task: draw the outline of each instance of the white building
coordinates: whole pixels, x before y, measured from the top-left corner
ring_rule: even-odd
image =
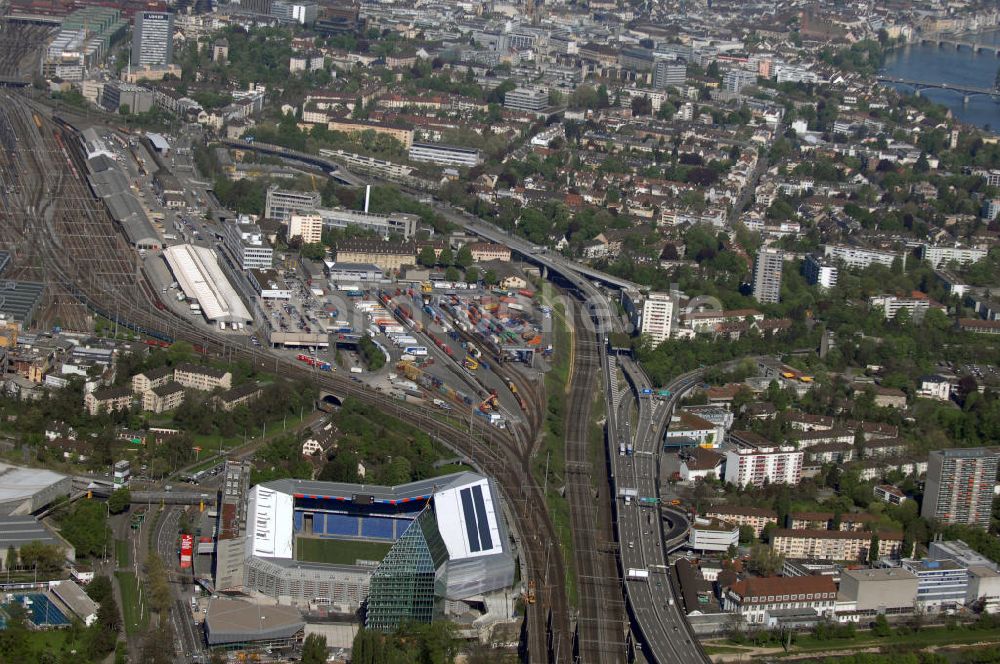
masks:
[[[298,214],[293,214],[290,218],[288,224],[288,238],[291,239],[298,237],[302,239],[303,244],[313,244],[322,242],[323,220],[321,216],[317,214],[302,215]]]
[[[673,301],[669,293],[651,292],[643,302],[640,333],[649,337],[657,345],[670,338],[674,320],[673,311]]]
[[[172,246],[164,249],[163,254],[171,272],[188,301],[199,306],[203,316],[210,322],[220,321],[225,323],[244,324],[252,322],[252,317],[223,272],[213,251],[208,248],[185,244]]]
[[[842,261],[847,267],[855,269],[863,269],[875,263],[891,267],[895,259],[899,258],[905,264],[905,256],[894,252],[835,244],[826,244],[824,248],[824,256],[829,259]]]
[[[726,443],[726,461],[725,480],[738,486],[762,486],[766,483],[797,485],[802,477],[803,453],[791,445],[778,445],[755,433],[748,431],[730,431]]]
[[[483,162],[482,155],[478,149],[431,143],[415,143],[409,149],[409,160],[417,162],[427,162],[436,164],[466,167],[475,167]]]
[[[725,552],[731,547],[736,547],[739,542],[739,526],[728,524],[712,519],[696,518],[689,532],[688,547],[696,551],[706,551]]]
[[[886,319],[891,320],[895,318],[900,311],[907,311],[911,320],[917,321],[922,319],[930,307],[930,301],[926,298],[901,297],[893,295],[881,295],[869,297],[869,306],[872,308],[882,308]]]
[[[818,286],[823,289],[829,289],[836,286],[838,278],[838,268],[834,263],[823,258],[811,254],[806,257],[803,266],[803,272],[806,279],[809,284]]]
[[[937,246],[924,243],[921,247],[921,258],[930,262],[935,269],[953,262],[962,265],[974,263],[986,257],[988,251],[981,249],[952,246]]]
[[[321,195],[318,191],[303,192],[279,189],[277,185],[272,185],[267,192],[265,204],[265,218],[277,220],[287,223],[292,214],[311,214],[321,205]]]
[[[504,107],[513,110],[540,111],[548,106],[548,93],[546,90],[531,88],[517,88],[504,94]]]
[[[222,226],[223,244],[240,269],[244,270],[253,269],[267,269],[272,266],[273,256],[273,251],[259,226],[244,215],[240,215],[234,222],[225,222]]]
[[[917,396],[921,397],[934,399],[942,401],[950,401],[951,385],[949,380],[939,375],[927,375],[920,378],[920,386],[917,392]]]

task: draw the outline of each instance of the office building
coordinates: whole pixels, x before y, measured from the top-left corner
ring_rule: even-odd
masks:
[[[926,484],[921,514],[924,518],[946,524],[962,524],[988,528],[990,524],[991,510],[1000,456],[995,451],[985,448],[935,450],[929,454]]]
[[[321,195],[318,191],[304,192],[279,189],[277,185],[273,185],[267,189],[264,217],[287,223],[293,214],[312,214],[321,204]]]
[[[273,251],[259,226],[255,223],[251,222],[248,217],[242,215],[234,221],[226,221],[222,225],[223,244],[236,266],[241,270],[256,269],[267,269],[272,266],[273,256]]]
[[[725,480],[738,486],[784,483],[797,486],[801,478],[804,453],[791,444],[782,445],[772,442],[760,435],[749,431],[730,431],[726,441],[726,465]]]
[[[784,255],[782,251],[777,249],[761,248],[755,260],[753,274],[753,296],[759,303],[778,303],[780,300],[782,273]]]
[[[642,315],[640,323],[640,334],[647,336],[656,346],[670,338],[673,326],[673,301],[669,293],[651,292],[645,299],[642,306]]]
[[[964,265],[974,263],[986,257],[987,253],[985,249],[951,246],[936,246],[925,243],[921,246],[920,253],[922,259],[929,261],[934,269],[953,263]]]
[[[870,569],[846,569],[841,573],[839,593],[846,600],[855,603],[855,612],[880,614],[893,613],[904,613],[912,611],[918,589],[918,577],[908,569],[890,567]]]
[[[165,65],[172,63],[173,47],[173,24],[174,18],[172,12],[162,12],[140,11],[135,14],[135,24],[133,32],[132,53],[132,66]]]
[[[838,269],[835,263],[822,257],[811,254],[806,257],[803,266],[803,274],[810,285],[815,285],[825,290],[836,286],[838,278]]]
[[[740,93],[746,87],[757,84],[757,76],[756,72],[738,69],[733,69],[726,73],[723,80],[723,84],[726,91],[736,94]]]
[[[477,149],[431,143],[413,143],[409,150],[409,160],[417,162],[427,162],[442,165],[469,167],[477,166],[483,162],[482,154]]]
[[[323,219],[320,215],[316,214],[303,215],[299,214],[293,214],[288,223],[288,239],[301,238],[303,244],[313,244],[322,242],[323,223]]]
[[[511,110],[534,111],[540,111],[548,106],[548,92],[540,89],[526,88],[516,88],[516,89],[506,92],[504,96],[504,107]]]
[[[154,105],[154,95],[152,91],[140,86],[119,81],[112,81],[105,84],[101,90],[100,105],[109,112],[127,112],[132,114],[148,112]]]
[[[902,568],[914,574],[918,579],[916,605],[926,611],[953,609],[965,605],[969,581],[968,569],[964,565],[949,559],[936,560],[926,559],[903,559]]]
[[[685,62],[681,61],[658,60],[654,68],[653,85],[655,89],[661,90],[671,86],[683,86],[685,82],[687,69]]]
[[[730,547],[736,547],[739,543],[739,526],[712,519],[696,518],[689,532],[688,547],[695,551],[727,552]]]
[[[382,214],[352,210],[341,208],[316,208],[315,213],[321,217],[325,228],[342,230],[352,226],[362,230],[371,231],[384,237],[392,235],[398,235],[408,240],[416,233],[419,223],[419,217],[412,214],[397,212]]]
[[[752,577],[741,580],[724,589],[722,595],[723,608],[726,612],[738,614],[748,624],[764,624],[770,611],[789,609],[808,609],[821,616],[831,614],[835,609],[837,597],[837,589],[833,579],[825,575],[808,576]]]

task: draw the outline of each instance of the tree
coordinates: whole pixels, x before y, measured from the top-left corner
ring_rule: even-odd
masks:
[[[129,508],[131,501],[131,496],[130,491],[127,487],[123,487],[114,491],[110,496],[108,500],[108,508],[111,514],[119,514],[125,511]]]
[[[432,246],[428,245],[422,248],[418,255],[417,260],[420,265],[427,267],[431,267],[435,265],[437,261],[436,255]]]
[[[739,527],[739,542],[742,544],[753,544],[756,540],[756,536],[754,528],[748,525],[744,525]]]
[[[871,632],[875,637],[885,637],[890,636],[891,630],[887,618],[882,613],[876,616]]]
[[[455,265],[461,268],[466,269],[470,267],[474,262],[470,247],[466,244],[459,249],[454,259]]]
[[[327,660],[327,646],[325,636],[314,634],[309,634],[304,641],[301,660],[302,664],[324,664]]]
[[[445,280],[451,282],[455,282],[460,280],[461,274],[459,270],[454,266],[448,266],[445,271]]]
[[[498,278],[496,273],[492,270],[486,270],[482,277],[482,281],[488,286],[492,286],[498,283]]]
[[[300,254],[302,258],[312,260],[322,260],[326,255],[326,251],[324,245],[321,243],[309,243],[301,245]]]
[[[92,500],[82,500],[77,503],[60,525],[62,534],[75,548],[77,556],[94,557],[103,553],[109,536],[106,509],[103,504]]]
[[[38,541],[33,541],[22,545],[20,551],[21,563],[23,567],[49,572],[60,569],[65,558],[60,547]]]
[[[870,541],[867,558],[867,563],[873,564],[878,561],[879,555],[880,541],[877,533],[873,533]]]
[[[782,568],[784,560],[782,555],[778,553],[770,546],[762,544],[758,544],[751,548],[750,556],[747,562],[747,569],[753,573],[762,576],[775,576]]]
[[[8,546],[4,563],[7,570],[9,570],[17,568],[19,559],[17,550],[13,544]]]
[[[110,577],[103,575],[98,575],[86,587],[86,593],[90,598],[99,604],[103,603],[107,597],[113,595],[112,586]]]
[[[468,267],[465,272],[465,278],[466,282],[470,284],[474,284],[479,281],[480,275],[478,268],[474,267]]]
[[[453,264],[454,260],[454,255],[451,249],[447,246],[443,248],[438,256],[437,260],[440,265],[449,266]]]

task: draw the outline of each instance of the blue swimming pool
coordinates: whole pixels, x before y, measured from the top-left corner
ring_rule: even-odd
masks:
[[[57,607],[52,602],[45,594],[36,593],[13,594],[12,602],[9,596],[3,596],[4,608],[13,604],[23,606],[27,611],[28,619],[37,626],[64,626],[71,623],[63,612]],[[0,614],[0,628],[6,627],[6,616]]]

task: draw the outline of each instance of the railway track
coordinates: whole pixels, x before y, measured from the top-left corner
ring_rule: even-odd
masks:
[[[0,111],[19,118],[11,123],[21,139],[29,141],[34,158],[28,159],[37,189],[32,200],[54,202],[43,210],[23,207],[24,231],[19,234],[22,241],[28,233],[36,236],[28,258],[36,262],[47,282],[61,289],[89,311],[142,334],[166,341],[186,340],[203,352],[221,358],[246,361],[262,370],[291,378],[312,380],[317,387],[345,397],[350,396],[417,425],[456,452],[474,461],[484,472],[494,477],[503,492],[523,559],[523,577],[537,582],[536,602],[527,604],[523,657],[537,663],[569,661],[569,618],[564,583],[564,569],[553,525],[539,487],[530,478],[530,450],[513,444],[507,434],[492,428],[470,431],[463,424],[426,409],[408,405],[339,374],[310,371],[299,364],[239,343],[197,325],[165,308],[136,262],[123,257],[134,256],[105,210],[81,181],[86,169],[72,126],[54,126],[46,118],[36,123],[31,111],[39,108],[23,97],[0,96]],[[15,152],[0,154],[0,168],[19,168],[25,145]]]
[[[610,520],[609,486],[604,454],[600,454],[601,463],[595,464],[590,448],[591,407],[594,400],[595,386],[600,386],[601,354],[597,338],[588,333],[581,304],[573,302],[575,361],[568,407],[565,446],[567,495],[569,503],[579,601],[579,612],[574,633],[574,656],[582,664],[624,663],[626,654],[624,634],[626,622],[613,536],[608,527]]]

